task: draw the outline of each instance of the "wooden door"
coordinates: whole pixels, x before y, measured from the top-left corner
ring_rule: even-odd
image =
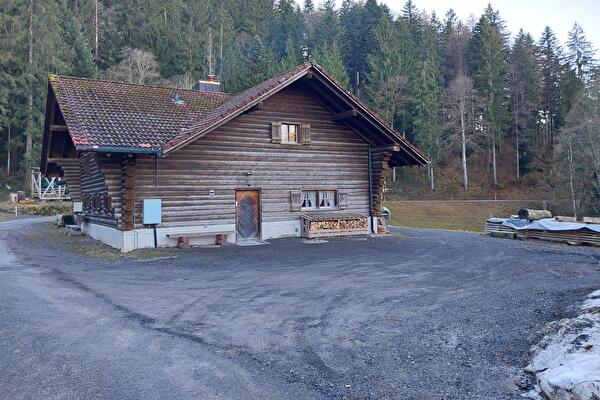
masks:
[[[251,240],[256,240],[260,239],[260,192],[257,190],[236,190],[236,219],[237,239],[238,241]]]

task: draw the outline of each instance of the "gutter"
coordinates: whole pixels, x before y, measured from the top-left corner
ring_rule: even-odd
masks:
[[[76,147],[78,151],[89,151],[111,153],[122,153],[145,154],[152,154],[163,157],[163,150],[149,149],[142,148],[136,147],[123,147],[101,146],[94,146],[87,145],[83,146],[78,146]]]
[[[369,196],[369,215],[371,220],[370,221],[370,227],[371,233],[376,233],[373,228],[373,216],[374,216],[372,192],[372,169],[371,165],[372,159],[372,146],[373,145],[369,144],[368,149],[368,174]]]

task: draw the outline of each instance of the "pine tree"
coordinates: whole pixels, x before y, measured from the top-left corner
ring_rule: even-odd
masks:
[[[550,27],[546,27],[539,41],[539,57],[541,81],[541,119],[540,123],[541,131],[541,145],[552,147],[558,129],[561,125],[563,117],[561,114],[561,79],[563,72],[563,66],[561,65],[562,53],[562,49],[554,33]]]
[[[523,171],[527,173],[527,165],[532,159],[533,150],[531,145],[535,139],[537,124],[537,106],[539,102],[539,74],[537,60],[537,49],[532,36],[520,29],[515,39],[510,56],[510,107],[512,118],[512,129],[515,137],[516,159],[516,177],[518,181]]]
[[[321,10],[321,17],[315,33],[314,44],[315,48],[329,47],[338,41],[340,33],[340,25],[338,12],[335,8],[335,0],[325,0],[322,5]]]
[[[314,55],[314,61],[319,65],[324,68],[327,73],[347,88],[350,88],[350,82],[342,57],[340,48],[335,42],[329,46],[324,46],[318,49],[317,50]]]
[[[440,62],[438,41],[435,21],[430,20],[424,24],[422,31],[423,60],[420,70],[420,74],[415,93],[415,99],[416,111],[414,123],[414,134],[416,142],[426,154],[430,161],[428,165],[428,175],[431,189],[435,190],[435,168],[438,155],[439,146],[440,124],[439,120],[443,83]]]
[[[469,45],[468,57],[478,92],[482,102],[483,114],[483,128],[488,140],[492,158],[492,180],[494,185],[498,185],[497,172],[497,149],[506,131],[509,118],[507,104],[507,35],[505,31],[504,24],[497,11],[488,6],[473,31],[473,35]]]
[[[591,43],[587,39],[583,29],[576,21],[568,36],[566,58],[572,67],[576,72],[577,77],[582,81],[587,81],[590,77],[590,75],[596,61],[594,58],[595,52]]]
[[[65,28],[65,38],[66,44],[70,46],[72,50],[72,57],[70,74],[81,77],[93,78],[97,76],[97,72],[95,62],[91,51],[88,47],[88,43],[84,37],[83,33],[77,20],[73,15],[68,21]]]
[[[256,85],[274,76],[278,71],[278,66],[275,56],[271,50],[265,45],[260,37],[257,34],[252,42],[245,51],[243,64],[240,73],[239,80],[241,89],[246,89]]]

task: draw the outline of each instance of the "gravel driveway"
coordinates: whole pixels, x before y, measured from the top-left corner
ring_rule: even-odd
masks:
[[[575,303],[600,285],[600,250],[491,238],[474,234],[399,228],[394,235],[376,238],[335,239],[325,243],[308,244],[298,239],[275,240],[267,245],[248,247],[232,246],[176,252],[176,257],[139,262],[131,260],[103,261],[58,250],[50,236],[34,234],[49,223],[31,219],[0,223],[0,358],[0,399],[485,399],[520,399],[514,379],[528,360],[527,349],[540,338],[537,333],[545,323],[569,315]]]

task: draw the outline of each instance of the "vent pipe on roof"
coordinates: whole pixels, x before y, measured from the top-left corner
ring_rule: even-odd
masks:
[[[213,92],[220,92],[220,83],[217,81],[213,71],[212,41],[212,29],[210,26],[208,29],[208,50],[207,55],[208,69],[209,69],[206,80],[201,80],[196,83],[193,87],[194,90],[199,90]]]

